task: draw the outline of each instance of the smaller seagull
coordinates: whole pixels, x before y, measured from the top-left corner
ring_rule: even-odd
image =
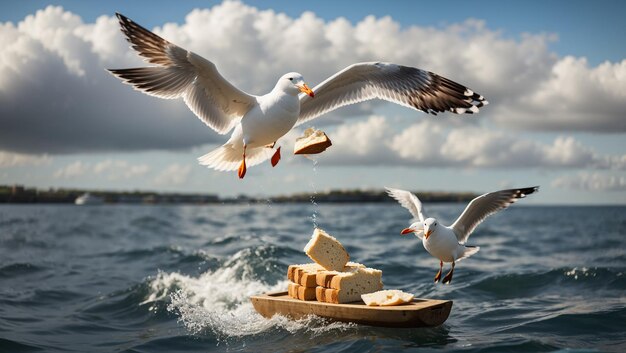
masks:
[[[435,218],[426,218],[423,213],[421,201],[415,195],[407,191],[396,189],[386,188],[388,195],[395,199],[404,207],[408,209],[415,219],[420,219],[401,231],[403,235],[413,233],[420,238],[425,249],[433,256],[440,260],[440,268],[434,279],[436,284],[441,278],[444,261],[452,264],[449,272],[443,279],[442,283],[446,284],[451,282],[456,261],[466,258],[478,252],[480,248],[476,246],[466,246],[466,242],[473,231],[486,217],[506,208],[518,199],[523,198],[538,191],[539,186],[524,188],[502,190],[484,194],[473,199],[455,222],[450,226],[441,225]]]

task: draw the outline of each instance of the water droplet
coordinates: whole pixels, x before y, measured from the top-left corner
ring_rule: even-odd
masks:
[[[315,199],[315,197],[317,193],[317,191],[315,183],[315,179],[317,176],[317,160],[314,159],[309,157],[309,159],[313,161],[313,169],[312,178],[310,184],[312,190],[312,194],[310,196],[310,201],[311,203],[314,207],[313,212],[310,218],[311,218],[314,228],[317,228],[318,226],[317,220],[318,216],[319,207]]]

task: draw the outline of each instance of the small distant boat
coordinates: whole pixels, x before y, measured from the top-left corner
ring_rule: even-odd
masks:
[[[299,319],[309,315],[315,315],[336,321],[349,322],[373,326],[408,328],[421,327],[432,327],[441,325],[448,319],[452,306],[452,300],[414,299],[411,303],[395,306],[367,306],[362,301],[345,304],[336,304],[313,301],[302,301],[289,297],[286,292],[278,292],[249,297],[254,307],[263,317],[271,318],[275,313],[295,319]]]
[[[75,199],[75,204],[78,205],[96,205],[103,204],[104,202],[104,198],[88,193],[84,193],[86,194],[81,195]]]

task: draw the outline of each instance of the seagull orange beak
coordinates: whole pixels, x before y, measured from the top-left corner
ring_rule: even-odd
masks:
[[[300,85],[302,86],[298,86],[299,90],[304,93],[308,95],[313,98],[314,96],[314,92],[305,84]]]
[[[427,230],[429,231],[425,232],[425,234],[424,234],[426,239],[428,239],[431,234],[433,231],[434,230]]]
[[[406,228],[402,230],[400,234],[403,235],[405,235],[413,232],[414,231],[410,228]]]

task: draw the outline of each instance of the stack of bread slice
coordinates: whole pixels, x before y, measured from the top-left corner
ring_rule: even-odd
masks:
[[[288,295],[293,298],[301,300],[315,300],[330,303],[347,303],[361,300],[361,295],[378,291],[383,288],[382,277],[382,271],[370,268],[356,262],[349,262],[349,255],[339,241],[317,227],[304,251],[315,263],[288,266],[288,272],[289,286]]]
[[[341,273],[337,271],[329,271],[317,263],[306,263],[308,264],[290,265],[288,269],[288,279],[290,280],[288,288],[288,295],[293,298],[301,300],[316,300],[317,276],[332,273]],[[343,271],[352,271],[358,268],[365,268],[365,266],[361,264],[351,262],[347,262],[343,268]]]

